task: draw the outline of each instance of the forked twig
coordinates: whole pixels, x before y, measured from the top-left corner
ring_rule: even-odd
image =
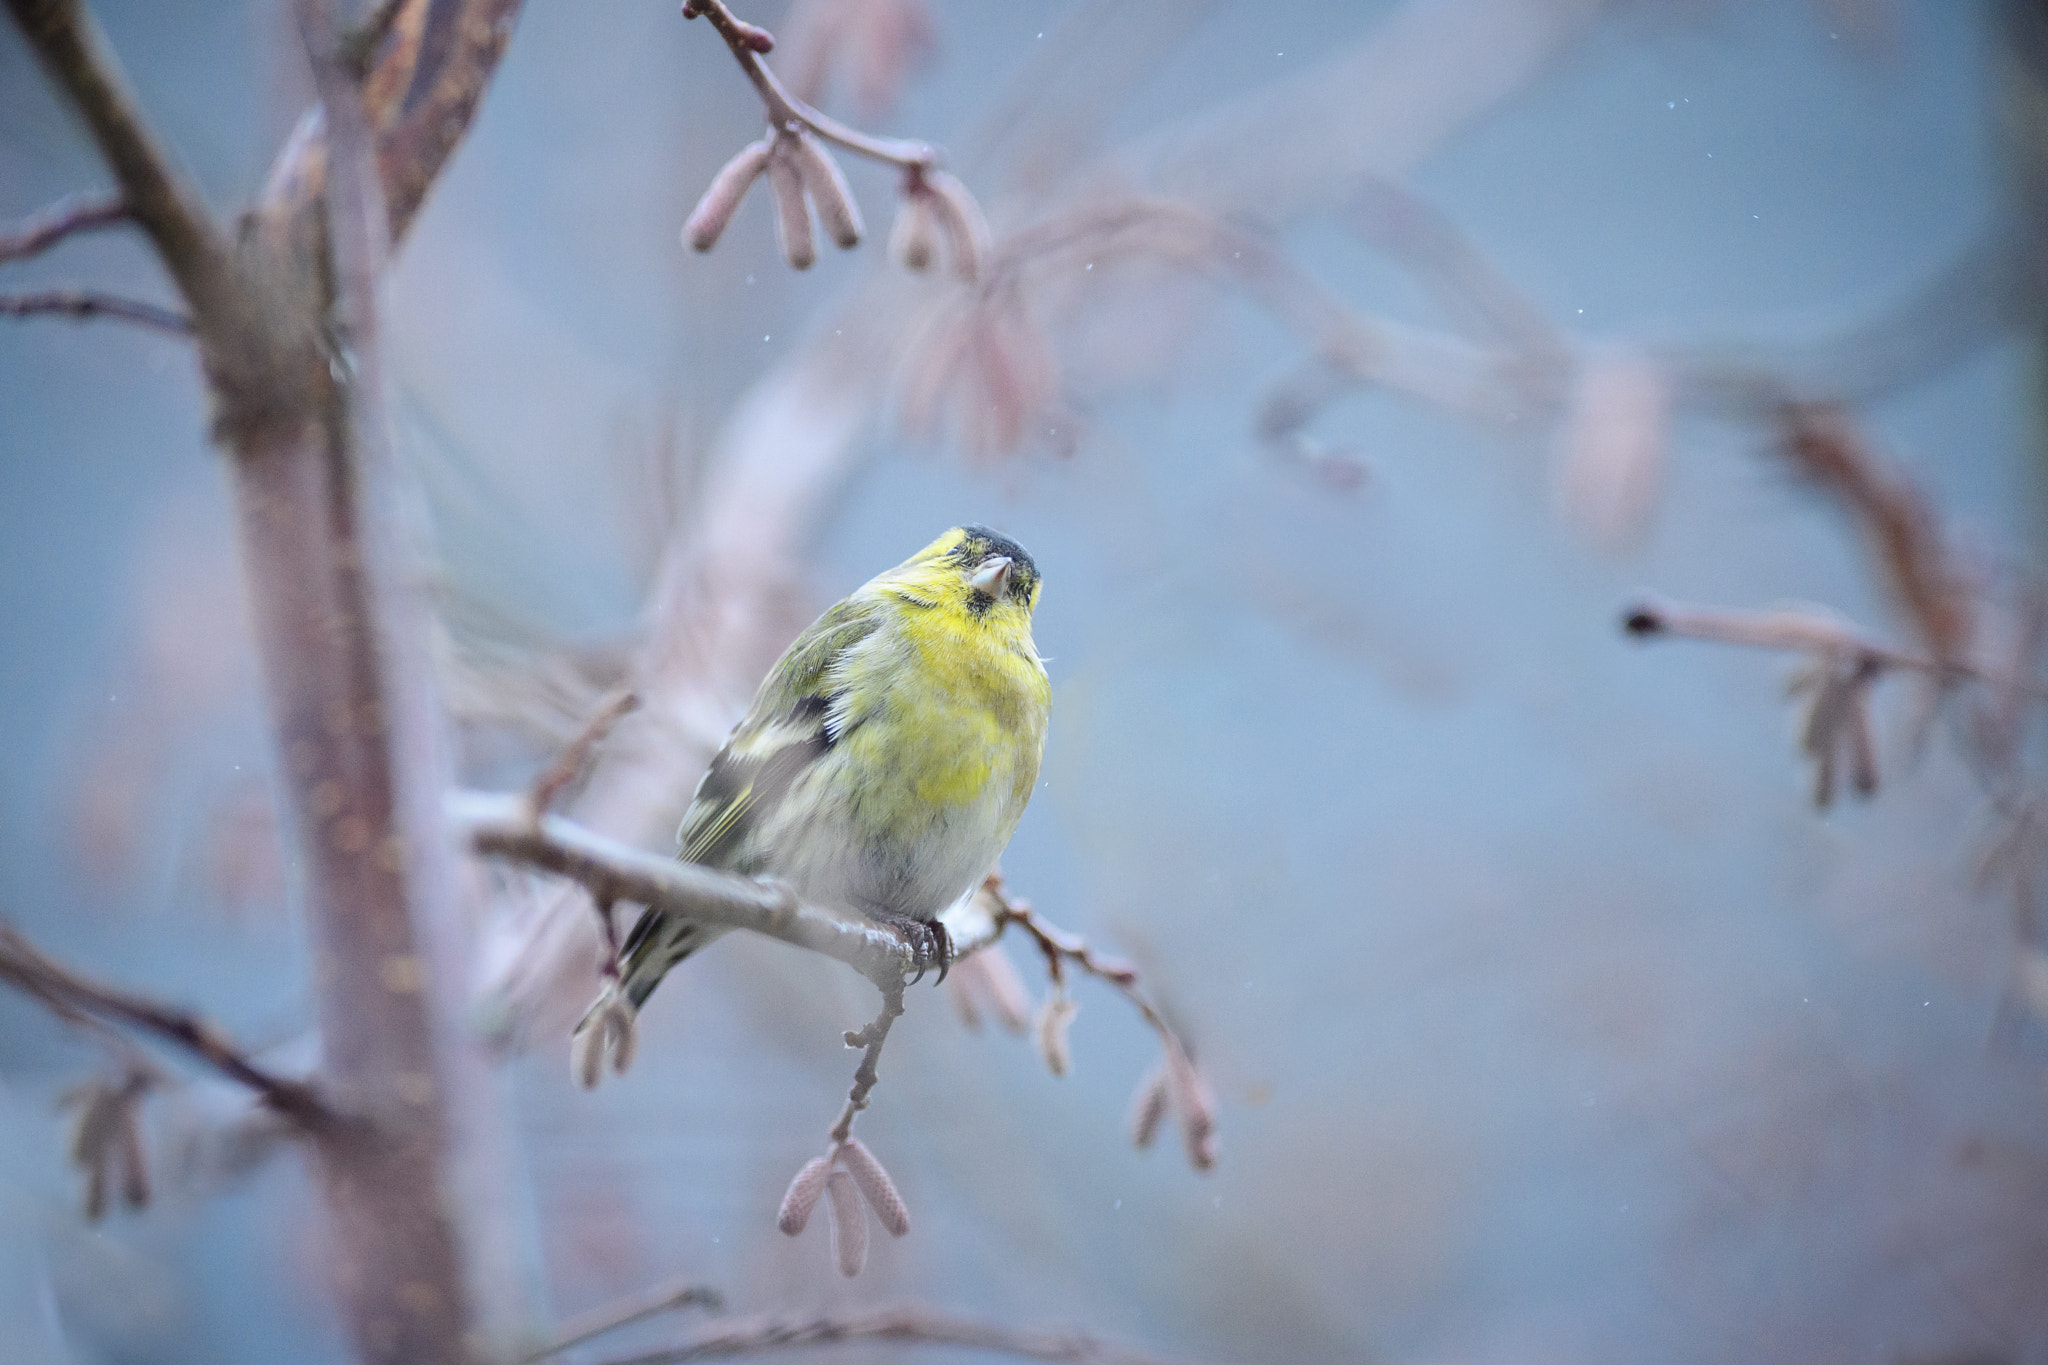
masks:
[[[683,11],[686,18],[704,16],[725,42],[762,99],[770,125],[781,131],[798,124],[821,138],[854,153],[908,171],[928,171],[938,166],[939,152],[933,145],[919,141],[876,137],[840,123],[788,91],[760,57],[774,46],[772,36],[757,26],[740,21],[721,0],[686,0]]]
[[[10,926],[0,923],[0,979],[65,1019],[75,1021],[79,1016],[124,1024],[176,1046],[221,1074],[257,1093],[268,1105],[311,1130],[330,1126],[337,1117],[309,1086],[263,1069],[212,1024],[193,1013],[85,978],[48,957]]]
[[[125,200],[119,194],[96,193],[67,196],[22,220],[10,229],[0,232],[0,263],[26,259],[48,249],[72,234],[125,223],[131,219]]]

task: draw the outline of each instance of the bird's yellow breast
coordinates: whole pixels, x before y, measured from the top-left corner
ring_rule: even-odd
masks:
[[[904,809],[887,811],[891,823],[917,820],[935,808],[962,807],[993,799],[1001,809],[1000,824],[1013,827],[1035,784],[1050,705],[1050,685],[1030,637],[1028,616],[1020,612],[975,616],[944,601],[930,606],[912,606],[847,659],[849,694],[875,697],[890,722],[885,726],[849,724],[843,742],[859,749],[860,765],[881,777],[868,799]]]

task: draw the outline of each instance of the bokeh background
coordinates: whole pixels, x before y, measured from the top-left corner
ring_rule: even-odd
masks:
[[[1721,604],[1820,601],[1881,633],[1898,627],[1852,526],[1789,473],[1757,426],[1679,416],[1653,517],[1615,549],[1558,515],[1555,413],[1488,422],[1384,392],[1342,397],[1314,425],[1361,482],[1276,454],[1256,418],[1304,344],[1233,290],[1108,263],[1041,285],[1062,371],[1057,419],[1000,457],[900,422],[893,385],[916,356],[899,316],[940,296],[886,261],[890,175],[849,164],[873,240],[793,276],[757,199],[709,256],[682,251],[675,232],[713,170],[758,129],[758,106],[722,47],[668,4],[531,2],[479,121],[406,243],[388,288],[390,375],[421,540],[443,585],[468,781],[516,783],[644,638],[648,592],[719,469],[779,411],[804,467],[791,624],[961,520],[994,523],[1031,547],[1048,580],[1037,629],[1056,687],[1045,779],[1004,868],[1048,917],[1134,959],[1198,1048],[1222,1101],[1222,1163],[1196,1176],[1174,1150],[1131,1151],[1122,1115],[1154,1045],[1118,1000],[1083,984],[1072,1075],[1051,1079],[1028,1041],[962,1029],[942,993],[915,993],[863,1131],[903,1186],[918,1227],[841,1282],[817,1232],[791,1242],[771,1226],[779,1191],[837,1111],[869,992],[840,967],[766,942],[722,941],[657,996],[633,1073],[590,1094],[572,1087],[560,1028],[530,1029],[501,1070],[512,1250],[541,1323],[678,1276],[719,1287],[737,1309],[918,1299],[1019,1324],[1070,1324],[1167,1353],[1251,1361],[2048,1360],[2048,1046],[2011,998],[2012,906],[1977,883],[1988,809],[1939,725],[1916,744],[1911,690],[1880,694],[1881,794],[1817,814],[1774,656],[1622,638],[1618,613],[1642,589]],[[1264,5],[960,3],[931,7],[931,52],[890,100],[863,109],[854,38],[830,104],[880,130],[946,142],[1002,233],[1060,208],[1091,175],[1260,221],[1331,294],[1370,312],[1435,326],[1429,294],[1348,229],[1344,206],[1369,171],[1393,175],[1446,216],[1583,355],[1715,339],[1789,346],[1882,313],[2010,221],[2024,148],[2001,133],[2031,80],[2006,21],[2032,5],[1790,0],[1355,0]],[[311,1057],[302,936],[271,830],[263,718],[240,616],[231,520],[190,355],[178,342],[115,327],[30,321],[0,331],[0,909],[54,952],[203,1010],[283,1059]],[[0,998],[0,1362],[343,1360],[324,1292],[316,1202],[299,1159],[232,1132],[237,1100],[198,1076],[150,1107],[157,1200],[84,1223],[57,1097],[95,1065],[92,1050],[14,997]],[[1961,289],[1957,345],[1858,409],[1869,438],[1921,482],[1972,563],[2027,564],[2038,538],[2038,349]],[[159,125],[223,211],[247,199],[308,96],[282,6],[96,4]],[[11,216],[104,177],[11,30],[0,30],[0,213]],[[89,282],[169,297],[139,241],[113,233],[7,269],[6,288]],[[818,374],[834,397],[790,414]]]

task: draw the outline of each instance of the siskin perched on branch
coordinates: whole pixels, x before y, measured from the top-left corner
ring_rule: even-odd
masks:
[[[947,969],[952,951],[937,916],[981,881],[1013,833],[1035,785],[1049,713],[1051,688],[1029,631],[1041,581],[1024,548],[996,532],[973,526],[951,530],[902,565],[877,577],[826,612],[790,646],[700,783],[679,833],[682,859],[783,882],[806,901],[858,913],[902,931],[920,965]],[[671,968],[722,931],[649,909],[626,937],[616,975],[579,1027],[578,1072],[591,1084],[601,1070],[597,1053],[626,1044],[630,1018]]]

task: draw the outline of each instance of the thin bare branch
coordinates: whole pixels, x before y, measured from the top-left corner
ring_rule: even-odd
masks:
[[[88,1019],[115,1021],[174,1045],[222,1075],[256,1092],[268,1105],[311,1130],[326,1130],[337,1118],[308,1085],[276,1075],[256,1064],[228,1037],[199,1015],[84,977],[48,957],[11,926],[0,924],[0,979],[67,1020]]]
[[[44,251],[71,235],[129,222],[131,216],[123,198],[116,194],[74,194],[56,202],[22,220],[11,229],[0,231],[0,263],[26,259]]]
[[[150,237],[171,274],[197,313],[236,313],[234,280],[225,235],[212,218],[201,196],[147,126],[121,65],[89,11],[77,0],[6,0],[10,12],[46,71],[78,109],[114,175],[134,219]]]
[[[1165,1358],[1112,1346],[1083,1333],[1036,1331],[1006,1327],[919,1305],[904,1305],[874,1309],[801,1315],[766,1314],[728,1320],[680,1344],[650,1352],[606,1361],[602,1365],[677,1365],[690,1361],[728,1358],[796,1348],[871,1342],[954,1347],[1065,1365],[1172,1365]]]
[[[848,1048],[862,1048],[863,1052],[846,1105],[828,1135],[836,1143],[848,1142],[856,1115],[867,1107],[871,1093],[878,1081],[878,1065],[880,1054],[895,1020],[904,1012],[903,987],[900,982],[891,987],[883,987],[883,1005],[876,1018],[862,1030],[846,1032],[844,1040]]]
[[[90,290],[47,290],[28,293],[0,295],[0,316],[14,317],[51,316],[79,321],[108,320],[131,323],[165,334],[186,338],[194,334],[193,321],[181,313],[155,304]]]
[[[1623,616],[1623,630],[1637,638],[1676,637],[1785,652],[1810,653],[1865,660],[1882,669],[1935,673],[1945,668],[1932,658],[1896,649],[1815,612],[1786,609],[1758,612],[1647,601],[1631,606]]]
[[[757,26],[738,20],[721,0],[688,0],[683,11],[686,17],[704,16],[714,27],[762,98],[769,124],[779,130],[789,130],[793,124],[806,128],[821,138],[859,155],[906,170],[928,170],[936,167],[941,157],[937,148],[920,141],[875,137],[838,122],[788,91],[760,58],[773,44],[773,38]]]
[[[566,788],[580,779],[588,769],[593,753],[619,721],[639,707],[639,697],[631,689],[618,689],[602,702],[586,725],[537,776],[526,792],[528,803],[536,818],[551,809]]]
[[[999,928],[1013,924],[1029,935],[1046,959],[1048,970],[1055,984],[1063,984],[1068,963],[1111,986],[1131,1004],[1157,1033],[1179,1045],[1178,1035],[1140,987],[1136,968],[1128,963],[1098,954],[1080,937],[1057,928],[1038,916],[1028,902],[1010,895],[999,872],[988,875],[980,892],[991,900]]]
[[[691,1307],[717,1311],[724,1306],[723,1296],[715,1289],[700,1284],[682,1283],[632,1296],[620,1303],[600,1308],[572,1319],[558,1330],[552,1342],[523,1356],[526,1365],[555,1356],[602,1336],[653,1317]]]
[[[506,858],[567,877],[583,885],[597,901],[627,901],[710,926],[747,929],[842,961],[886,990],[900,985],[917,968],[911,948],[897,932],[868,922],[849,920],[798,901],[783,888],[697,865],[644,853],[555,815],[529,820],[522,797],[467,792],[451,795],[447,811],[466,842],[482,855]],[[991,942],[998,930],[986,912],[966,903],[949,911],[946,917],[956,956]]]
[[[1963,679],[2037,700],[2048,700],[2048,687],[1967,660],[1943,660],[1888,645],[1816,612],[1787,609],[1760,612],[1694,606],[1647,600],[1625,610],[1622,625],[1625,632],[1640,639],[1667,636],[1787,652],[1801,652],[1862,661],[1881,671],[1903,671],[1929,675],[1938,679]]]
[[[1136,969],[1128,963],[1098,955],[1082,938],[1059,929],[1039,917],[1028,903],[1007,893],[1000,872],[991,872],[972,900],[985,905],[999,933],[1013,923],[1030,936],[1044,957],[1056,993],[1049,1005],[1066,1017],[1049,1014],[1047,1020],[1052,1029],[1063,1029],[1072,1019],[1072,1003],[1062,1000],[1068,964],[1108,984],[1129,1002],[1158,1035],[1164,1057],[1164,1070],[1175,1107],[1180,1116],[1190,1162],[1198,1172],[1210,1170],[1216,1162],[1214,1099],[1194,1062],[1192,1051],[1140,986]],[[1049,1064],[1066,1053],[1063,1033],[1047,1048]],[[1065,1067],[1053,1063],[1054,1074],[1061,1074]]]

